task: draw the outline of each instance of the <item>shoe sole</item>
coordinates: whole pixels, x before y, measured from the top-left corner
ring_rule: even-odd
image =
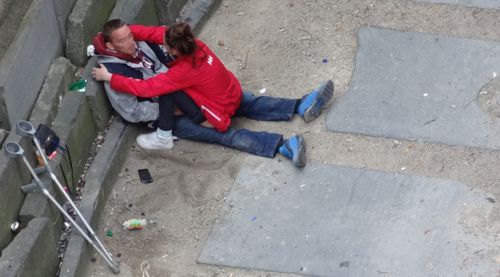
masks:
[[[326,83],[321,89],[321,90],[316,98],[312,104],[309,108],[305,110],[303,117],[306,122],[310,122],[317,118],[320,114],[321,113],[321,109],[331,98],[333,96],[334,86],[333,82],[330,80],[326,82]]]
[[[304,167],[306,164],[305,142],[305,141],[302,135],[298,135],[297,137],[298,143],[298,155],[295,156],[292,161],[295,166],[298,167]]]

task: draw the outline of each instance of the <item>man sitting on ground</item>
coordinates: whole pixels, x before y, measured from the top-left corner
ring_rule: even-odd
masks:
[[[114,75],[120,82],[110,86],[122,92],[145,97],[160,96],[160,119],[158,131],[138,136],[137,143],[144,149],[169,149],[173,147],[172,133],[181,138],[220,144],[241,150],[252,154],[271,158],[279,153],[290,159],[296,167],[302,167],[306,165],[305,152],[305,142],[302,135],[295,135],[287,139],[283,139],[283,135],[277,133],[259,132],[243,129],[236,129],[229,126],[231,116],[244,116],[251,119],[272,121],[283,120],[290,120],[294,114],[299,114],[307,123],[318,117],[322,108],[330,99],[333,93],[333,82],[329,80],[321,84],[318,88],[298,99],[288,99],[263,96],[256,97],[248,93],[242,93],[239,83],[230,72],[225,69],[222,64],[208,48],[201,41],[195,40],[188,25],[184,23],[175,24],[171,26],[171,34],[167,36],[164,27],[127,26],[120,20],[113,32],[123,31],[123,41],[117,41],[126,46],[126,40],[133,40],[135,35],[152,43],[161,44],[165,43],[168,55],[173,58],[172,71],[168,71],[169,75],[159,72],[152,79],[141,81],[142,76],[136,77],[110,70],[106,64],[100,68],[93,68],[92,75],[96,80],[109,82]],[[165,119],[164,113],[173,117],[173,104],[165,105],[161,99],[179,93],[176,89],[185,89],[191,98],[187,97],[193,107],[193,98],[196,103],[194,111],[188,114],[176,101],[175,103],[187,116],[177,117],[174,122],[167,128],[162,127],[162,123]],[[203,51],[208,58],[200,61],[204,66],[194,67],[186,57],[196,51]],[[234,93],[227,95],[223,93],[211,93],[211,90],[223,89],[220,85],[234,84]],[[203,103],[209,102],[218,107],[231,100],[232,107],[220,107],[220,110],[211,110],[205,107]],[[174,75],[185,81],[174,85],[167,77]],[[171,45],[188,45],[189,53],[185,53]],[[229,112],[225,117],[224,126],[216,123],[223,122],[219,112]],[[155,86],[143,84],[150,81],[156,82]],[[201,79],[193,79],[195,75],[205,77]],[[220,83],[215,84],[209,80],[219,80]],[[167,44],[167,38],[175,41]],[[206,122],[214,128],[204,126]],[[193,83],[192,87],[188,86],[188,81]],[[186,98],[179,103],[187,103]],[[212,69],[214,63],[218,65]],[[190,72],[181,72],[183,69]],[[199,46],[190,45],[195,43]],[[116,47],[113,51],[117,52]]]

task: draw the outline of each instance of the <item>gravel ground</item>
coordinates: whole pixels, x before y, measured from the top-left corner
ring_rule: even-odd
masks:
[[[427,4],[401,0],[358,0],[330,1],[324,0],[274,1],[224,0],[219,9],[206,24],[200,36],[239,79],[246,90],[257,91],[265,87],[268,95],[292,98],[298,98],[323,80],[333,79],[336,87],[334,102],[347,92],[351,79],[357,47],[356,34],[360,26],[370,25],[406,31],[422,32],[457,37],[500,41],[499,22],[500,10],[488,10],[448,5]],[[223,203],[240,168],[253,167],[263,164],[270,167],[286,160],[260,158],[223,147],[182,140],[170,151],[142,151],[135,146],[129,150],[127,160],[108,201],[98,230],[106,244],[122,263],[122,276],[141,276],[141,262],[150,263],[149,276],[295,276],[290,274],[258,271],[197,264],[196,259],[211,229],[221,216]],[[259,122],[237,119],[234,125],[256,130],[280,132],[286,136],[296,133],[304,133],[308,146],[308,163],[320,163],[392,171],[401,171],[410,174],[455,180],[492,194],[495,199],[500,199],[500,190],[498,186],[500,153],[495,151],[328,132],[322,116],[308,125],[299,117],[290,122]],[[468,232],[492,238],[498,243],[500,211],[494,212],[468,228]],[[125,231],[120,225],[129,218],[145,218],[157,220],[156,224],[148,225],[141,231]],[[98,257],[89,270],[89,276],[114,276],[107,268],[103,260]],[[136,171],[141,168],[149,168],[154,179],[153,184],[140,184]],[[107,230],[113,230],[113,237],[104,237]]]

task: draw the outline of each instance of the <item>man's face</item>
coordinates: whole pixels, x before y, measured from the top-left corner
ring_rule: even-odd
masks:
[[[134,55],[136,46],[133,35],[130,29],[127,25],[125,25],[117,29],[112,32],[110,38],[110,42],[106,42],[106,46],[109,48],[123,54]]]

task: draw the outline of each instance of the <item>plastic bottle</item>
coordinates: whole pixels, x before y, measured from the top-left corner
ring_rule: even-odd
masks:
[[[146,219],[131,219],[126,221],[122,224],[124,229],[129,230],[136,230],[143,229],[147,224],[148,223]]]

